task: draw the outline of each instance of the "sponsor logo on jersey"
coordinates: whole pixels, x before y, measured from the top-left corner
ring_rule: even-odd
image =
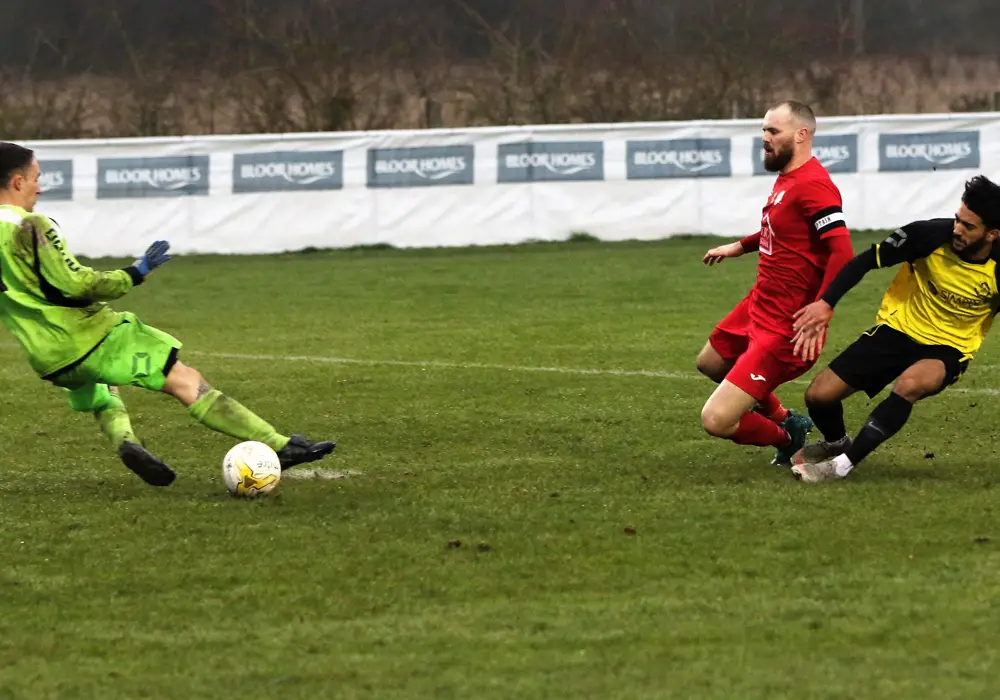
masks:
[[[992,291],[988,283],[980,283],[975,296],[967,296],[954,292],[940,288],[935,284],[933,280],[927,279],[928,288],[932,295],[936,296],[945,302],[961,308],[971,310],[990,306],[993,300]]]

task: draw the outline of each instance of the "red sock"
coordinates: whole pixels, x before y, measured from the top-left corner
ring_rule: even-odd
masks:
[[[788,417],[788,410],[784,408],[776,395],[772,391],[759,405],[759,413],[776,423],[780,423]]]
[[[790,442],[790,438],[786,430],[760,413],[748,412],[742,416],[737,430],[729,439],[734,442],[743,445],[786,447]]]

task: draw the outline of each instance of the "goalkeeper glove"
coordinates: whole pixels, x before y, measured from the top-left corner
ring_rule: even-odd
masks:
[[[167,253],[170,246],[169,242],[165,241],[156,241],[147,249],[144,255],[133,263],[133,267],[144,277],[148,275],[152,270],[158,267],[171,259]]]

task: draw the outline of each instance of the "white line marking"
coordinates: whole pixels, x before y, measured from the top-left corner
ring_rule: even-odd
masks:
[[[343,358],[327,356],[250,354],[186,350],[185,354],[224,359],[279,362],[304,362],[308,363],[374,366],[389,366],[442,369],[476,369],[515,372],[538,373],[551,373],[587,376],[609,376],[644,377],[690,381],[706,379],[701,374],[693,372],[679,372],[648,370],[604,369],[508,365],[484,363],[469,363],[438,361],[414,361]],[[1000,388],[976,388],[950,387],[945,392],[996,396],[1000,396]],[[1000,365],[982,365],[976,368],[982,370],[1000,369]],[[805,379],[796,379],[788,384],[804,385],[809,382]],[[16,349],[17,345],[10,343],[0,343],[0,347]],[[14,370],[9,366],[0,369],[5,374]]]
[[[982,394],[994,396],[1000,395],[1000,389],[992,388],[971,388],[954,387],[944,390],[947,392],[951,392],[971,394]]]
[[[281,479],[308,480],[306,479],[327,480],[336,480],[358,476],[365,476],[364,472],[352,470],[340,471],[318,468],[312,469],[303,467],[289,470],[282,473]]]
[[[483,363],[470,363],[439,361],[414,361],[347,358],[327,356],[250,354],[201,351],[192,350],[185,353],[201,356],[224,359],[279,362],[299,362],[321,364],[410,367],[417,368],[489,370],[513,372],[538,373],[552,373],[572,375],[599,376],[630,376],[693,381],[707,381],[703,375],[695,372],[679,372],[648,370],[606,369],[510,365]],[[945,392],[971,394],[1000,395],[1000,388],[975,388],[949,387]],[[806,385],[810,380],[799,378],[788,384]],[[985,368],[1000,368],[1000,365],[992,365]]]
[[[601,369],[525,366],[479,363],[469,363],[438,361],[410,361],[345,358],[324,356],[292,355],[287,356],[258,354],[226,353],[199,351],[184,351],[188,354],[217,358],[279,362],[279,361],[372,366],[390,366],[444,369],[476,369],[519,372],[552,373],[580,375],[637,376],[684,380],[705,379],[702,375],[691,372],[676,372],[645,370]]]

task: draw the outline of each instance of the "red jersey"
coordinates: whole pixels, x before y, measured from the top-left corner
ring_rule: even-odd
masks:
[[[802,166],[786,174],[780,174],[763,209],[759,245],[758,277],[752,293],[750,317],[756,327],[791,338],[795,335],[792,329],[793,313],[817,299],[830,255],[823,238],[850,235],[843,215],[841,194],[830,178],[829,173],[814,157]]]

